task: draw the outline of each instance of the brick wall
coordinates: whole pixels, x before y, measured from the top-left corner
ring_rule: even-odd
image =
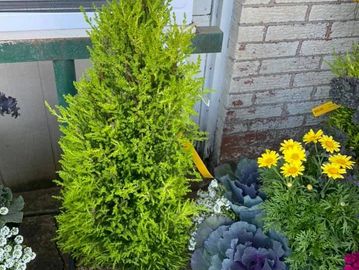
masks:
[[[223,117],[218,122],[217,136],[221,137],[221,145],[217,146],[220,153],[219,157],[220,161],[236,160],[241,156],[255,156],[265,148],[270,147],[276,147],[280,140],[289,137],[299,137],[310,126],[317,125],[320,120],[311,117],[311,108],[328,99],[329,83],[332,75],[326,62],[330,60],[333,51],[342,52],[350,49],[353,42],[359,42],[359,17],[357,5],[350,1],[319,0],[235,0],[235,7],[229,44],[232,54],[228,60],[229,71],[231,75],[228,80],[222,97],[221,108]]]

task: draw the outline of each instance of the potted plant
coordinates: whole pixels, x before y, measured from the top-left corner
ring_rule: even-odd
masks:
[[[211,181],[208,187],[208,191],[198,191],[198,197],[196,201],[202,210],[195,220],[195,229],[192,235],[189,248],[193,252],[191,262],[192,270],[208,270],[237,269],[250,270],[255,269],[262,270],[288,270],[285,260],[290,252],[287,241],[283,236],[274,231],[264,232],[261,220],[262,212],[260,206],[266,198],[265,194],[260,191],[260,185],[258,167],[255,160],[241,159],[233,171],[229,163],[217,167],[215,171],[216,179]]]
[[[89,33],[92,43],[90,51],[93,65],[82,80],[75,85],[79,94],[65,97],[69,107],[58,107],[58,111],[50,110],[58,117],[62,134],[60,145],[63,152],[60,161],[62,167],[57,182],[62,188],[60,199],[62,204],[61,213],[57,216],[58,228],[56,240],[61,250],[71,254],[80,265],[92,268],[129,269],[183,269],[189,259],[187,248],[193,215],[197,212],[197,207],[187,196],[190,190],[190,178],[198,179],[190,154],[182,147],[185,140],[192,142],[203,138],[191,116],[195,115],[194,106],[202,94],[202,80],[194,78],[199,69],[199,63],[189,63],[186,58],[192,53],[191,43],[192,35],[191,30],[174,24],[168,27],[172,19],[168,1],[162,0],[111,1],[97,12],[94,21],[88,20],[92,28]]]
[[[359,205],[359,189],[354,182],[347,178],[347,172],[353,169],[354,163],[351,156],[340,154],[340,143],[334,140],[332,136],[325,135],[322,130],[315,131],[311,130],[303,137],[303,143],[291,139],[282,141],[280,152],[267,149],[258,159],[263,186],[263,190],[269,198],[261,205],[264,212],[263,222],[265,230],[273,229],[287,236],[292,253],[286,260],[289,265],[290,269],[325,270],[336,270],[343,267],[345,254],[358,251],[359,235],[358,229],[359,225],[358,213]]]

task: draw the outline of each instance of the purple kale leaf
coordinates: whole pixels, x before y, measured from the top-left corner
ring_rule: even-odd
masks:
[[[14,98],[10,96],[6,97],[5,94],[0,92],[0,115],[4,116],[6,114],[10,114],[12,117],[16,118],[20,115],[19,111],[19,107],[17,107],[17,100]]]

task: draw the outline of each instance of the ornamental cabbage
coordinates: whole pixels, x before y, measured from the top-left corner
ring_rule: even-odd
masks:
[[[19,116],[19,109],[17,106],[17,100],[14,98],[10,96],[6,97],[1,91],[0,94],[0,115],[9,114],[13,117],[16,118]]]
[[[215,174],[217,179],[223,184],[226,190],[224,195],[231,203],[231,208],[240,218],[242,220],[259,225],[260,221],[259,220],[261,216],[261,210],[258,204],[262,203],[265,198],[265,194],[259,190],[260,185],[259,178],[258,167],[256,161],[248,159],[242,159],[238,164],[235,171],[233,172],[230,165],[226,164],[216,168]]]
[[[209,229],[204,226],[203,231],[208,233],[208,237],[203,241],[203,245],[192,254],[191,266],[193,270],[283,270],[288,269],[284,263],[285,257],[289,255],[289,250],[288,245],[285,239],[276,233],[271,231],[266,234],[259,228],[255,225],[243,221],[239,221],[228,225],[222,225],[213,230]],[[198,233],[203,235],[203,232]]]

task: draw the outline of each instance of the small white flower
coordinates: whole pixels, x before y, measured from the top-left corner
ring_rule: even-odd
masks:
[[[218,187],[218,182],[215,178],[214,180],[212,180],[209,186],[209,187],[216,188]]]
[[[0,247],[2,247],[6,245],[7,243],[7,242],[6,238],[2,237],[0,237]]]
[[[18,250],[22,251],[22,246],[18,244],[17,243],[14,247],[14,250]],[[31,252],[31,251],[30,250],[30,252]]]
[[[27,254],[31,254],[32,252],[32,251],[31,247],[25,247],[24,249],[24,253]]]
[[[19,233],[19,229],[17,227],[13,227],[11,230],[11,234],[14,236],[18,234]]]
[[[17,259],[21,258],[22,254],[22,250],[15,249],[17,250],[14,249],[12,256],[13,258]]]
[[[7,259],[11,257],[11,254],[9,252],[5,251],[4,255],[4,259]]]
[[[24,239],[22,235],[17,235],[14,240],[16,244],[22,244]]]
[[[7,259],[5,262],[5,266],[6,268],[10,268],[14,266],[15,262],[14,260],[10,258],[11,259]]]
[[[10,210],[6,207],[1,207],[0,210],[0,215],[7,215],[9,211]]]
[[[218,206],[220,207],[224,206],[224,202],[220,199],[219,198],[216,202],[216,205],[220,205]]]
[[[26,270],[26,264],[22,263],[19,263],[17,266],[16,270]]]
[[[216,204],[213,209],[214,213],[218,214],[221,213],[221,207],[217,204]]]
[[[37,253],[33,252],[31,254],[31,260],[34,260],[36,258],[36,254]]]
[[[26,264],[30,262],[32,259],[32,254],[24,254],[21,259],[22,262]]]
[[[196,246],[196,243],[195,238],[192,237],[190,240],[188,248],[190,251],[194,251]]]
[[[6,253],[10,253],[12,250],[12,246],[10,245],[6,245],[4,248],[4,249]]]
[[[0,231],[0,235],[6,237],[10,232],[10,231],[9,227],[5,226],[1,228]]]
[[[209,197],[214,198],[216,196],[216,192],[213,190],[209,190]]]

